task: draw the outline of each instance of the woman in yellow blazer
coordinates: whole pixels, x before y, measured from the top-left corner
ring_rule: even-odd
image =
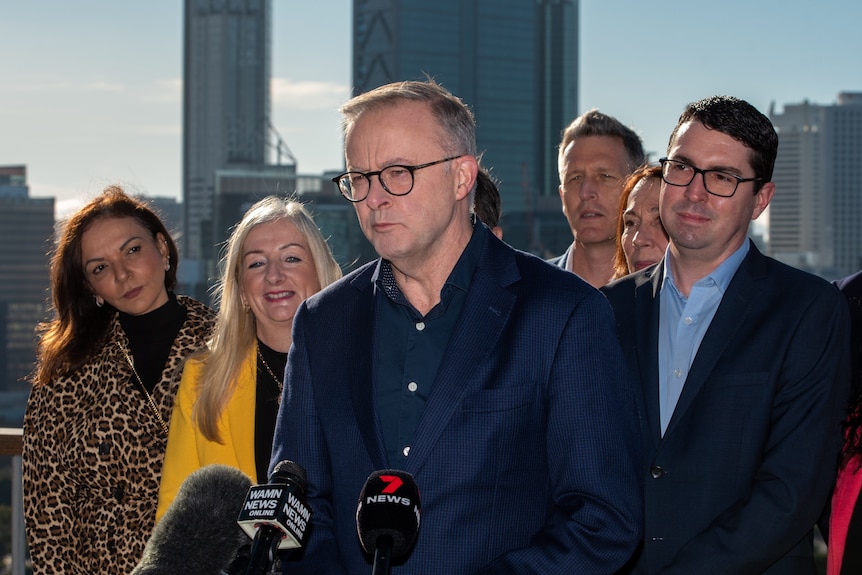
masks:
[[[157,521],[164,515],[184,480],[199,467],[215,463],[236,467],[246,473],[253,482],[265,483],[287,354],[290,347],[293,316],[301,302],[341,276],[341,271],[323,237],[311,217],[298,201],[270,196],[253,205],[234,229],[226,245],[222,262],[222,274],[215,291],[219,311],[212,337],[204,350],[190,358],[185,366],[172,415],[159,495]]]

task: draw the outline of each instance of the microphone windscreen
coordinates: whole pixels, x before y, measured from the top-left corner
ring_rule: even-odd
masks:
[[[413,545],[419,529],[421,505],[418,488],[412,475],[404,471],[388,469],[376,471],[369,476],[361,491],[356,514],[357,529],[361,544],[367,553],[374,554],[380,537],[386,534],[393,539],[392,557],[396,559],[406,555]]]
[[[242,506],[251,483],[250,479],[238,469],[224,465],[212,464],[201,468],[189,475],[181,485],[174,500],[154,529],[147,543],[141,560],[133,571],[131,575],[217,575],[229,566],[240,548],[248,543],[246,535],[236,522],[236,518]]]
[[[282,460],[276,464],[270,476],[269,483],[285,483],[292,481],[298,484],[304,492],[307,480],[306,472],[300,465],[290,460]]]

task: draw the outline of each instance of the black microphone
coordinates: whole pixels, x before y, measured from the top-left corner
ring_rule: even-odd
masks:
[[[246,573],[250,575],[263,575],[275,558],[276,551],[297,548],[301,546],[311,515],[311,511],[304,499],[306,480],[305,469],[290,460],[284,460],[275,465],[268,484],[253,485],[249,489],[236,521],[253,541]]]
[[[404,471],[388,469],[373,472],[366,481],[360,494],[356,515],[357,530],[363,549],[374,557],[372,575],[389,575],[391,561],[406,556],[415,542],[419,528],[421,506],[418,488],[412,475]]]
[[[214,464],[200,468],[189,475],[181,485],[174,500],[154,529],[146,545],[141,559],[131,575],[218,575],[229,566],[241,547],[248,544],[247,538],[234,519],[243,502],[251,481],[241,470],[224,465]]]

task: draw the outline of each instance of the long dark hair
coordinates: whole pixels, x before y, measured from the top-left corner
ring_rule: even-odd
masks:
[[[177,248],[161,219],[144,201],[127,195],[120,186],[111,185],[68,219],[56,243],[50,262],[52,318],[38,325],[37,365],[31,381],[36,385],[48,383],[57,377],[72,373],[82,366],[103,343],[115,309],[106,302],[102,307],[97,306],[84,271],[81,249],[82,236],[95,220],[107,218],[132,218],[150,232],[155,241],[158,233],[163,236],[168,247],[171,266],[165,273],[165,287],[171,291],[176,285]]]

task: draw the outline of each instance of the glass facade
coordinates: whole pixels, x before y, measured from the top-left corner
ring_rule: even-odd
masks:
[[[514,246],[546,255],[560,253],[571,241],[571,234],[561,212],[558,193],[557,148],[563,129],[577,114],[578,40],[578,0],[542,0],[531,2],[520,0],[439,0],[433,3],[420,0],[354,0],[353,77],[354,95],[393,81],[433,78],[469,105],[477,119],[477,143],[484,164],[500,182],[505,239]]]
[[[270,0],[185,0],[183,128],[183,202],[185,210],[181,251],[184,258],[190,259],[189,268],[206,269],[207,263],[216,257],[215,246],[226,238],[213,235],[219,226],[213,225],[216,170],[261,165],[266,163],[270,99]],[[190,294],[200,297],[206,280],[200,277],[196,286],[188,286]]]

